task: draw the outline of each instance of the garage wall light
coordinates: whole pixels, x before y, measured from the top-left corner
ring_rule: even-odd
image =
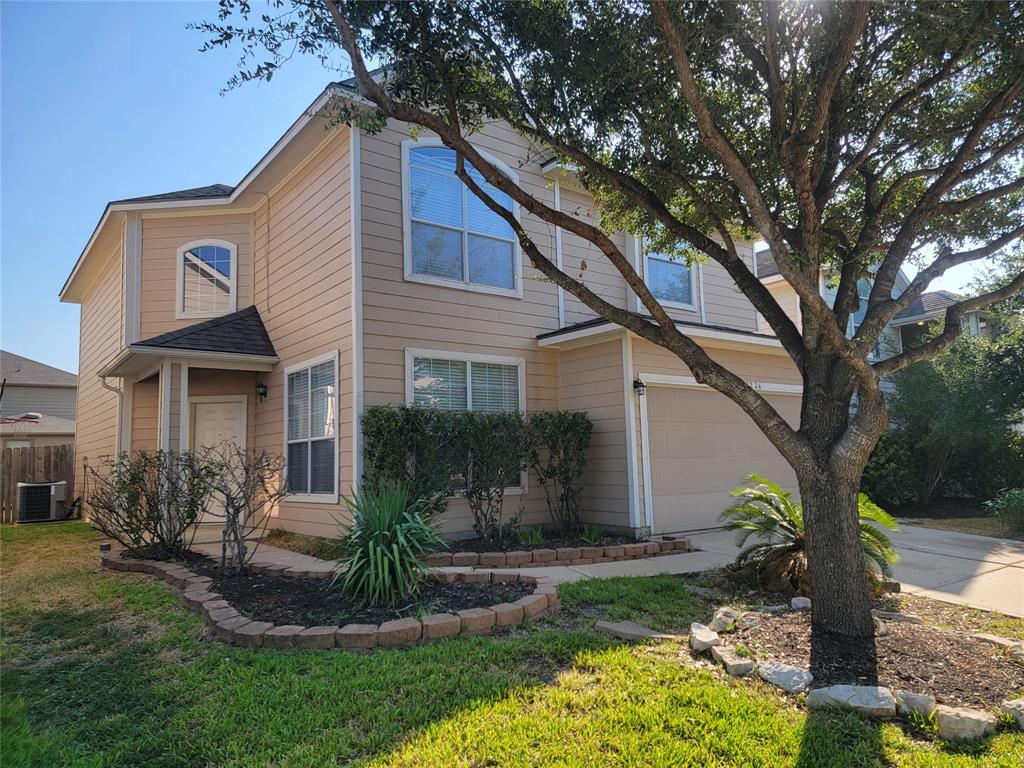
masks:
[[[641,397],[642,396],[645,395],[646,389],[646,384],[640,379],[638,378],[633,381],[633,387]]]

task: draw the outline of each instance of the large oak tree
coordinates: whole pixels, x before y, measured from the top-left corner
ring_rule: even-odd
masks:
[[[1010,274],[1002,284],[947,309],[944,331],[927,343],[878,362],[870,354],[887,323],[951,267],[1018,249],[1024,229],[1024,39],[1024,6],[1010,2],[645,2],[638,0],[399,2],[280,0],[275,13],[254,18],[244,0],[222,0],[219,18],[200,25],[212,45],[241,44],[244,58],[236,82],[269,77],[296,51],[316,55],[328,66],[350,66],[358,98],[336,104],[336,117],[373,132],[388,117],[430,130],[457,154],[460,179],[486,204],[509,222],[535,268],[597,313],[678,356],[697,380],[724,394],[744,410],[795,470],[805,511],[815,628],[864,637],[873,632],[859,541],[856,498],[864,465],[888,423],[880,378],[946,349],[960,332],[962,314],[1019,293],[1024,274]],[[718,261],[769,324],[801,373],[804,385],[800,426],[793,429],[765,398],[678,328],[608,233],[621,228],[652,239],[683,257]],[[518,187],[473,147],[473,134],[494,119],[508,122],[542,152],[571,166],[595,198],[602,220],[592,226]],[[467,171],[469,164],[528,213],[589,241],[623,276],[644,307],[643,314],[609,304],[577,276],[562,272],[509,212],[494,202]],[[800,302],[800,326],[789,318],[740,256],[739,239],[763,239]],[[920,270],[903,291],[896,279],[907,262]],[[866,308],[860,305],[858,281],[872,282]],[[821,280],[835,284],[834,303],[822,298]],[[852,313],[865,311],[852,339],[847,332]]]

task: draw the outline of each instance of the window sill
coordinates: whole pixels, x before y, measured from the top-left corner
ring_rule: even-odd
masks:
[[[236,311],[235,309],[223,310],[225,311],[208,312],[188,311],[190,312],[176,311],[175,314],[175,319],[210,319],[220,317],[231,314]]]
[[[298,493],[287,495],[284,500],[290,502],[309,504],[339,504],[339,497],[337,493],[319,494],[305,494]]]
[[[685,303],[659,299],[655,295],[655,297],[664,308],[669,309],[682,310],[692,312],[696,312],[698,307],[693,303]]]
[[[515,289],[507,289],[496,287],[455,281],[407,272],[405,276],[405,281],[416,282],[446,288],[522,299],[523,295],[520,279],[516,281],[519,287]]]

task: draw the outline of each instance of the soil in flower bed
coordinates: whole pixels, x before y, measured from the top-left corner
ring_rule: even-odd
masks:
[[[835,636],[818,636],[812,641],[809,613],[791,613],[780,616],[762,615],[755,627],[740,626],[737,631],[723,636],[724,642],[732,645],[743,644],[761,659],[768,658],[812,670],[815,688],[836,684],[878,685],[934,695],[941,704],[972,706],[991,706],[1024,691],[1024,665],[1009,658],[991,646],[963,635],[946,632],[924,625],[885,621],[886,634],[861,642]]]
[[[211,559],[201,563],[190,564],[191,571],[213,578],[211,590],[220,593],[231,606],[250,619],[282,624],[310,626],[356,623],[377,624],[394,619],[436,613],[445,613],[515,601],[532,593],[534,586],[521,582],[481,583],[444,583],[432,580],[425,581],[416,597],[393,607],[360,607],[336,589],[329,589],[330,579],[315,579],[266,574],[257,574],[238,576],[224,575]]]
[[[551,534],[546,533],[542,542],[526,544],[516,539],[512,539],[501,542],[491,541],[482,538],[464,539],[449,542],[448,552],[475,552],[479,553],[492,552],[527,551],[539,549],[545,549],[618,546],[624,544],[637,543],[637,539],[625,536],[607,534],[597,541],[584,541],[580,536]]]

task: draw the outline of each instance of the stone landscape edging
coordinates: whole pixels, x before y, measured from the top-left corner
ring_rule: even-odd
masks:
[[[401,618],[377,624],[352,623],[341,626],[324,626],[278,625],[245,617],[218,593],[212,591],[213,578],[196,574],[184,566],[162,561],[126,558],[118,551],[102,553],[102,566],[112,571],[135,572],[157,576],[181,591],[185,604],[189,609],[202,614],[205,623],[220,642],[247,647],[322,649],[343,648],[347,649],[400,648],[443,639],[461,634],[487,634],[496,630],[506,630],[559,611],[561,607],[557,584],[548,578],[512,573],[465,573],[439,572],[435,575],[443,582],[503,582],[518,581],[533,585],[532,594],[510,603],[501,603],[485,608],[470,608],[452,613],[432,614],[422,618]],[[324,578],[330,574],[329,568],[304,570],[272,565],[252,566],[253,572]]]
[[[670,539],[642,541],[616,545],[549,548],[503,552],[481,552],[460,551],[432,554],[427,557],[427,564],[435,567],[462,567],[493,568],[510,567],[521,568],[559,566],[574,566],[655,557],[697,551],[688,538],[679,537]]]

